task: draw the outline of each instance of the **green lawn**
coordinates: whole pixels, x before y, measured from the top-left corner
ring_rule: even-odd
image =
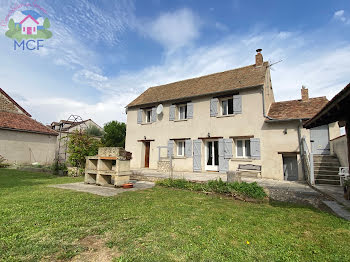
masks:
[[[350,223],[329,214],[306,207],[278,204],[256,204],[237,201],[228,198],[181,190],[158,187],[149,190],[125,193],[115,197],[105,197],[46,187],[51,184],[81,181],[81,178],[56,177],[49,175],[0,169],[0,261],[12,261],[67,260],[86,250],[81,240],[89,236],[102,236],[104,250],[117,250],[115,261],[297,261],[350,261],[350,252],[348,247],[350,242]]]

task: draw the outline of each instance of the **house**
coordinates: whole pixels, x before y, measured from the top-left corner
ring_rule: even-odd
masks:
[[[9,163],[28,164],[35,162],[42,164],[51,164],[55,157],[56,144],[58,133],[31,118],[31,115],[7,94],[4,90],[0,88],[0,153]]]
[[[57,142],[56,155],[61,161],[65,161],[69,158],[69,153],[67,151],[67,145],[69,134],[71,134],[75,131],[84,131],[89,128],[93,126],[100,130],[102,133],[103,129],[104,128],[100,127],[97,123],[90,119],[78,121],[72,121],[71,121],[70,117],[69,120],[61,120],[58,122],[52,122],[49,126],[51,129],[57,131],[59,134],[57,138]],[[96,139],[100,139],[100,137],[96,137]],[[74,120],[74,118],[71,119]]]
[[[264,62],[259,48],[255,57],[255,64],[227,71],[149,88],[137,98],[127,105],[126,150],[132,152],[131,169],[138,169],[147,168],[161,171],[163,165],[162,160],[164,156],[162,152],[162,147],[168,147],[167,157],[172,156],[172,166],[174,172],[225,172],[229,170],[257,170],[260,177],[282,180],[303,180],[303,166],[300,156],[300,148],[301,138],[305,136],[310,148],[310,137],[314,140],[312,150],[317,154],[329,154],[329,139],[339,135],[339,128],[334,124],[326,125],[321,128],[307,130],[302,127],[303,121],[312,118],[328,101],[325,97],[308,98],[308,89],[301,88],[302,99],[289,101],[275,102],[270,73],[270,66],[268,62]]]
[[[28,15],[20,22],[21,28],[21,30],[22,34],[27,35],[32,35],[30,34],[36,35],[37,33],[37,27],[39,24],[39,22],[30,15]]]

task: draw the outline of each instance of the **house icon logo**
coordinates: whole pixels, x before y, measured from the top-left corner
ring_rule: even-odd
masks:
[[[52,33],[49,29],[51,26],[49,19],[40,15],[39,13],[33,10],[28,10],[22,11],[16,10],[8,20],[8,29],[5,34],[8,37],[14,40],[14,50],[20,49],[25,50],[39,50],[40,47],[43,47],[43,43],[44,39],[48,39],[52,37]]]

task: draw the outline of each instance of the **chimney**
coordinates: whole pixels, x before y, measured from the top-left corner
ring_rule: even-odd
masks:
[[[256,51],[257,53],[255,57],[256,62],[256,66],[258,67],[263,65],[263,57],[261,53],[262,49],[257,49]]]
[[[308,101],[309,99],[308,89],[304,86],[302,86],[301,93],[302,101]]]

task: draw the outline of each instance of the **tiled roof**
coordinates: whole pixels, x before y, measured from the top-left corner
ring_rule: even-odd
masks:
[[[33,119],[28,116],[23,114],[11,113],[10,112],[0,111],[0,129],[9,129],[27,132],[39,133],[53,135],[57,136],[58,134],[57,132],[49,128]]]
[[[268,113],[268,117],[278,120],[299,119],[310,119],[316,114],[328,103],[328,99],[325,97],[318,97],[312,98],[306,101],[300,100],[294,100],[279,102],[272,103]]]
[[[0,93],[2,94],[9,100],[18,108],[25,114],[30,117],[32,116],[24,109],[15,101],[1,88],[0,89]]]
[[[248,66],[236,69],[213,74],[163,85],[151,87],[130,103],[127,106],[131,107],[162,102],[211,94],[219,93],[247,87],[259,86],[264,84],[266,72],[269,63],[264,61],[263,66],[257,67],[253,65]]]

